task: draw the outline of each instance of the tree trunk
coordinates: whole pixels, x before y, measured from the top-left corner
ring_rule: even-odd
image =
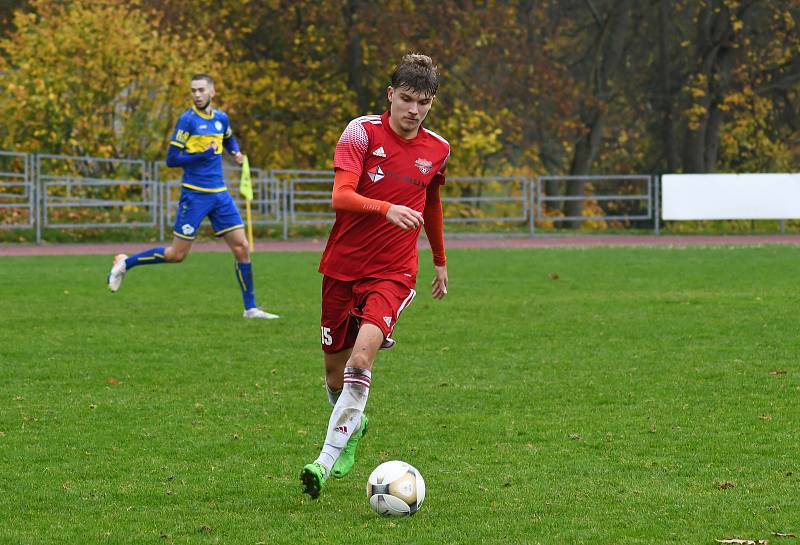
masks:
[[[577,142],[570,169],[570,176],[585,176],[590,173],[593,160],[601,144],[603,131],[605,127],[607,117],[605,112],[595,112],[597,115],[585,125],[590,129],[588,133]],[[583,200],[568,200],[565,204],[565,215],[569,217],[581,217],[584,205]],[[585,192],[585,181],[570,181],[566,193],[571,196],[583,196]],[[573,228],[579,227],[581,222],[577,220],[569,220],[566,225]]]
[[[716,8],[703,10],[698,18],[696,49],[699,62],[695,72],[705,83],[703,90],[704,94],[696,100],[695,104],[702,106],[705,111],[696,127],[686,126],[686,132],[683,162],[685,173],[705,173],[714,171],[718,159],[719,137],[724,115],[720,107],[730,86],[734,49],[733,41],[735,36],[730,26],[730,11],[721,1]],[[740,16],[751,4],[746,3],[740,9]]]
[[[346,62],[349,87],[355,92],[359,115],[367,114],[370,107],[370,98],[366,90],[364,80],[364,64],[362,42],[362,36],[359,29],[359,14],[362,0],[348,0],[344,9],[345,26],[347,30],[346,47]]]
[[[661,110],[661,139],[665,155],[666,172],[675,173],[678,168],[679,161],[674,124],[674,108],[672,82],[672,69],[670,65],[669,41],[670,7],[672,3],[670,0],[661,0],[659,7],[659,26],[660,30],[659,41],[659,57],[661,81],[662,86],[661,96],[658,102]]]
[[[705,163],[705,172],[714,172],[716,168],[719,146],[719,137],[723,119],[723,112],[717,106],[715,102],[710,108],[705,138],[705,153],[704,157]]]
[[[585,123],[585,132],[576,144],[570,170],[570,175],[588,175],[591,171],[591,166],[601,145],[607,118],[607,109],[614,96],[613,86],[623,69],[623,56],[631,19],[631,0],[621,0],[615,4],[612,13],[606,18],[594,48],[595,63],[591,70],[592,80],[590,84],[594,101],[588,101],[585,110],[580,114]],[[584,203],[582,199],[565,201],[565,215],[572,217],[581,217]],[[571,182],[566,193],[572,197],[584,197],[585,182]],[[575,228],[580,225],[581,221],[567,221],[566,226]]]

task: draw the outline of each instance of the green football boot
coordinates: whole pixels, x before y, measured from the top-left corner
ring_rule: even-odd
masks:
[[[335,463],[331,471],[331,475],[335,478],[339,479],[344,477],[350,473],[355,463],[355,453],[358,443],[367,433],[369,423],[368,416],[362,414],[361,424],[358,430],[352,434]]]
[[[326,472],[324,467],[317,462],[305,465],[300,474],[300,479],[303,486],[303,492],[308,494],[313,499],[318,498],[324,486],[326,479]]]

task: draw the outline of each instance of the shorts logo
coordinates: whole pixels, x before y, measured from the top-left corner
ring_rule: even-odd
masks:
[[[381,146],[380,146],[372,152],[372,155],[383,158],[386,158],[386,154],[383,147]]]
[[[189,224],[184,224],[181,228],[182,233],[187,236],[191,236],[194,232],[195,231],[194,227]]]
[[[214,125],[217,131],[221,131],[222,129],[222,125],[220,121],[215,121]]]
[[[385,175],[379,165],[368,170],[368,174],[370,178],[373,182],[377,182],[381,180]]]
[[[388,327],[391,327],[392,316],[384,316],[383,319]]]
[[[422,158],[418,158],[415,162],[415,164],[422,174],[425,175],[429,173],[432,168],[432,162]]]

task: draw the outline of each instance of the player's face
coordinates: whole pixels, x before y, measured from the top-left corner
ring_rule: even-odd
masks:
[[[399,135],[405,138],[412,138],[416,136],[420,127],[432,105],[434,97],[410,89],[406,87],[393,88],[390,86],[387,91],[390,104],[390,125]]]
[[[215,94],[214,86],[204,79],[199,79],[197,80],[193,80],[190,85],[193,102],[198,110],[205,111],[210,106],[211,101]]]

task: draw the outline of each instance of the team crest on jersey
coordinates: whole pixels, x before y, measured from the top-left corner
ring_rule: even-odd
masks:
[[[195,230],[193,226],[189,224],[184,224],[181,228],[182,233],[187,236],[191,236],[194,232]]]
[[[368,170],[367,172],[370,178],[373,182],[377,182],[381,180],[385,175],[379,165]]]
[[[217,131],[221,131],[222,129],[222,124],[220,121],[216,121],[215,124],[214,124]]]
[[[384,148],[380,146],[372,152],[372,155],[383,158],[386,158],[386,154]]]
[[[422,158],[418,158],[415,162],[415,164],[422,174],[425,175],[429,173],[433,166],[432,162]]]

